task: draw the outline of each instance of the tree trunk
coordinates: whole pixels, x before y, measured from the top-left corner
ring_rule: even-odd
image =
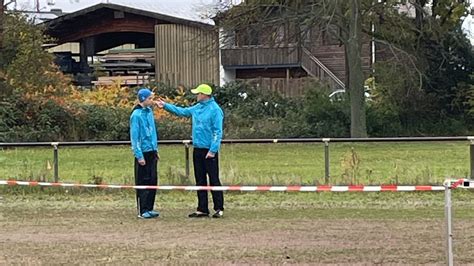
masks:
[[[4,33],[4,0],[0,0],[0,96],[4,94],[5,89],[4,76],[4,70],[3,68],[4,62],[3,53],[4,55],[3,49],[4,45],[3,47],[4,37],[3,39]]]
[[[415,3],[415,24],[417,29],[421,31],[423,26],[424,14],[424,6],[425,6],[427,1],[425,0],[416,0]]]
[[[0,57],[3,53],[3,42],[4,24],[4,0],[0,0]],[[0,61],[0,72],[2,69],[2,61]]]
[[[364,93],[364,75],[362,67],[362,59],[361,55],[362,51],[362,28],[360,6],[361,8],[361,0],[351,0],[349,26],[349,36],[345,47],[348,65],[349,78],[348,89],[351,105],[351,137],[356,138],[367,137],[366,117]]]
[[[433,0],[432,3],[431,15],[432,17],[436,17],[436,11],[435,13],[438,4],[438,0]]]

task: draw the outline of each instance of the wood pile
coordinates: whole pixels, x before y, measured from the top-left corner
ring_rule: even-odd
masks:
[[[99,73],[105,73],[105,76],[99,76],[96,81],[91,82],[95,85],[110,85],[119,82],[123,86],[137,86],[147,84],[150,79],[154,78],[155,64],[155,48],[143,48],[141,49],[133,49],[111,50],[99,59],[99,63],[94,66],[95,71]]]

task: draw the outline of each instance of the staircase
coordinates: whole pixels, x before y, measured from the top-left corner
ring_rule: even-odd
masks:
[[[301,55],[301,66],[309,75],[318,79],[322,81],[325,81],[329,83],[331,88],[334,90],[342,89],[345,90],[345,86],[344,82],[339,79],[330,69],[317,58],[307,49],[303,47]]]

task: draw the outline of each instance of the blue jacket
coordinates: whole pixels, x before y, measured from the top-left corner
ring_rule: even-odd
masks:
[[[152,109],[149,107],[144,108],[138,104],[134,109],[130,117],[130,137],[132,149],[134,156],[138,159],[143,159],[143,153],[151,151],[157,151],[158,147],[157,140],[158,140],[154,117]]]
[[[192,117],[192,136],[193,146],[197,148],[202,148],[209,149],[210,152],[216,153],[219,151],[223,133],[223,111],[215,101],[214,98],[208,100],[199,102],[191,107],[184,108],[175,106],[175,105],[167,103],[164,105],[164,109],[178,116],[185,117]]]

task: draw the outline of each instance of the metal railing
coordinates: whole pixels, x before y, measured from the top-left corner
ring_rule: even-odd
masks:
[[[259,144],[282,143],[324,143],[325,183],[329,184],[330,172],[329,162],[330,142],[337,143],[374,142],[434,142],[457,141],[470,141],[470,178],[474,180],[474,136],[463,136],[461,137],[404,137],[382,138],[307,138],[285,139],[228,139],[222,140],[222,144]],[[0,143],[0,147],[52,147],[54,159],[54,181],[59,182],[59,146],[111,146],[130,145],[130,141],[84,141],[82,142],[36,142],[14,143]],[[159,140],[159,145],[184,145],[185,165],[185,174],[188,179],[190,175],[190,154],[189,150],[192,144],[192,140]]]

